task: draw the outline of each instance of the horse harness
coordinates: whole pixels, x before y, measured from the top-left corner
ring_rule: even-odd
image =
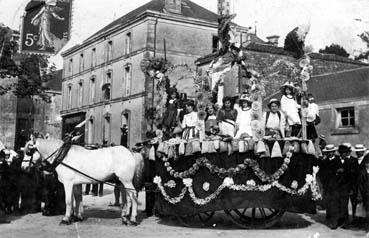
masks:
[[[63,143],[63,145],[41,162],[41,170],[44,170],[48,172],[55,172],[56,167],[60,165],[62,165],[70,169],[75,172],[80,174],[94,181],[99,183],[103,183],[114,187],[117,185],[109,182],[103,181],[102,181],[92,177],[81,171],[74,168],[67,164],[63,163],[63,161],[70,148],[72,144],[71,140],[67,140],[67,141]],[[30,161],[29,159],[30,164],[36,165],[37,164],[33,162],[33,153],[37,151],[41,156],[41,154],[37,148],[38,147],[34,147],[30,149],[32,150],[29,154],[31,157]],[[48,162],[49,159],[54,156],[56,157],[56,158],[53,163]],[[126,190],[131,190],[133,189],[123,188]],[[29,161],[25,161],[23,162],[27,162]]]

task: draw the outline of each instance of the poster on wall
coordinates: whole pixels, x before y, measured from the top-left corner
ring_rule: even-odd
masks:
[[[31,0],[27,5],[25,9],[25,13],[22,20],[21,41],[21,52],[26,53],[53,55],[57,54],[70,39],[71,23],[72,0]]]

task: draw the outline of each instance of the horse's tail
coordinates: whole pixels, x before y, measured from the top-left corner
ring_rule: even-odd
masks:
[[[143,188],[145,180],[144,173],[144,159],[142,155],[143,154],[133,152],[133,154],[135,161],[135,169],[133,181],[133,185],[137,191],[141,190]]]

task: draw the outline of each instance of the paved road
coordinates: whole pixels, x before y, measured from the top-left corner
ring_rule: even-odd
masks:
[[[0,224],[0,238],[12,237],[37,238],[43,237],[47,238],[60,237],[92,238],[139,237],[185,237],[194,238],[199,237],[203,238],[232,237],[268,237],[277,238],[281,237],[294,238],[306,238],[345,237],[349,238],[358,237],[368,237],[364,231],[356,228],[346,230],[338,229],[333,231],[324,225],[324,213],[319,213],[315,215],[302,215],[287,213],[283,217],[276,225],[269,229],[257,230],[243,230],[233,225],[229,219],[221,214],[219,214],[214,218],[212,227],[197,229],[184,227],[176,220],[170,218],[162,219],[154,217],[146,218],[142,211],[144,208],[144,193],[140,193],[139,219],[142,223],[136,227],[126,227],[121,225],[120,212],[118,208],[108,206],[108,204],[114,200],[113,195],[111,190],[105,190],[105,195],[101,197],[84,196],[85,214],[86,220],[80,223],[75,223],[69,226],[58,226],[59,222],[63,216],[44,217],[40,213],[27,215],[20,217],[11,217],[11,224]]]

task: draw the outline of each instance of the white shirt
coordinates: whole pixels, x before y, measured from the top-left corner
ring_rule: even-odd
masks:
[[[182,128],[190,127],[194,127],[198,126],[198,117],[197,112],[190,112],[192,113],[185,114],[182,122]]]
[[[319,108],[317,104],[313,103],[309,103],[308,106],[307,110],[308,112],[307,118],[307,122],[313,122],[316,118],[316,116],[319,116]]]
[[[285,114],[289,125],[301,124],[301,121],[298,112],[298,110],[300,107],[292,96],[290,97],[292,98],[285,96],[287,95],[283,95],[281,99],[281,109],[284,114]]]
[[[242,110],[240,107],[237,112],[237,116],[236,123],[239,127],[235,137],[238,138],[242,135],[240,134],[246,133],[251,136],[252,136],[251,119],[251,108],[246,109],[248,110]]]
[[[285,118],[283,113],[281,111],[280,114],[280,119],[277,112],[275,113],[270,112],[269,115],[268,120],[266,123],[266,118],[267,112],[264,112],[263,117],[263,121],[266,129],[267,128],[276,130],[280,130],[282,134],[283,138],[284,137],[285,123]]]

